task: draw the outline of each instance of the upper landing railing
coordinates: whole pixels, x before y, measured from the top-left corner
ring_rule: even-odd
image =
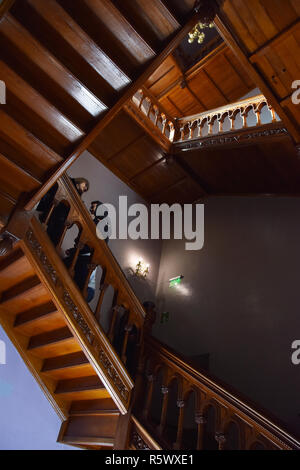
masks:
[[[248,129],[253,129],[267,125],[274,124],[280,120],[273,108],[262,94],[214,109],[191,116],[178,119],[174,119],[167,114],[160,103],[145,88],[139,90],[132,98],[129,106],[132,111],[133,105],[136,109],[135,117],[143,121],[144,128],[147,124],[151,129],[155,128],[160,134],[161,138],[168,141],[169,146],[173,144],[202,139],[235,132]]]

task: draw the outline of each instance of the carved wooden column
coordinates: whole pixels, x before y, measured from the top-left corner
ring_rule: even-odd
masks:
[[[216,432],[215,435],[215,440],[217,441],[218,445],[218,450],[224,450],[226,442],[226,438],[224,434],[221,432]]]
[[[197,446],[197,450],[203,450],[204,444],[204,440],[203,442],[204,436],[204,431],[207,421],[204,415],[200,413],[196,413],[195,417],[195,421],[198,426]]]
[[[184,412],[185,402],[182,400],[178,400],[177,402],[177,406],[179,409],[179,413],[177,429],[177,436],[175,444],[174,442],[173,449],[176,450],[180,450],[182,446],[183,429],[184,419]]]
[[[147,422],[149,418],[149,413],[152,400],[153,391],[154,383],[155,378],[153,374],[149,374],[148,376],[147,374],[147,384],[146,397],[146,401],[145,406],[143,410],[143,417]]]
[[[160,423],[157,429],[158,434],[161,436],[165,428],[167,415],[168,406],[168,402],[169,394],[168,396],[169,390],[169,388],[164,386],[161,388],[161,392],[163,395],[163,399],[161,415]]]

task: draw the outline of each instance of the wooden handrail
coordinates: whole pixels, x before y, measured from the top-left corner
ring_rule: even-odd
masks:
[[[168,388],[175,377],[178,382],[178,395],[177,405],[180,410],[178,422],[177,439],[173,446],[177,449],[181,449],[182,441],[184,406],[190,392],[194,391],[196,395],[195,421],[198,425],[198,449],[203,449],[203,434],[206,421],[206,413],[209,406],[213,406],[217,412],[216,433],[215,437],[221,451],[226,445],[226,434],[228,426],[232,421],[238,426],[240,438],[240,449],[251,449],[256,442],[269,449],[283,449],[287,450],[300,449],[300,441],[284,430],[282,426],[276,423],[276,419],[269,419],[266,411],[258,411],[258,407],[241,397],[234,391],[207,373],[198,371],[181,356],[168,347],[152,337],[148,337],[145,342],[145,361],[149,361],[147,368],[148,385],[145,394],[145,402],[142,415],[144,424],[149,424],[151,431],[159,442],[163,442],[163,430],[159,427],[155,429],[149,420],[149,412],[153,390],[153,384],[158,371],[163,369],[163,382],[162,393],[168,393]],[[163,417],[165,410],[163,405],[161,412]],[[156,437],[156,431],[160,431]]]

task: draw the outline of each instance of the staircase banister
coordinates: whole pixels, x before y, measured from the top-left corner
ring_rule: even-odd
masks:
[[[264,102],[268,105],[267,100],[263,94],[260,94],[253,97],[248,98],[216,108],[209,110],[193,115],[177,119],[175,124],[180,126],[185,125],[192,121],[194,121],[208,117],[214,116],[218,114],[223,114],[226,112],[231,112],[240,108],[245,108],[252,105],[258,105]]]
[[[292,435],[284,429],[284,425],[275,417],[271,417],[269,412],[260,407],[247,398],[243,396],[232,387],[231,387],[207,372],[197,370],[185,361],[184,357],[165,344],[164,344],[152,336],[150,336],[145,339],[145,353],[147,358],[147,351],[151,353],[152,358],[156,356],[158,360],[162,361],[171,368],[175,369],[177,374],[183,376],[186,381],[191,382],[194,386],[207,389],[218,397],[223,399],[229,405],[236,409],[236,410],[246,422],[250,421],[273,435],[286,446],[292,449],[300,450],[300,439]]]
[[[22,242],[24,251],[37,270],[59,307],[64,311],[67,322],[83,349],[104,383],[121,412],[126,413],[129,406],[132,391],[134,384],[126,369],[96,319],[71,278],[64,264],[50,242],[39,221],[33,216],[25,238]]]
[[[119,281],[118,286],[121,290],[121,297],[125,298],[128,304],[124,307],[131,307],[136,314],[136,318],[135,319],[139,326],[143,326],[145,316],[145,312],[140,302],[136,296],[122,270],[105,241],[98,238],[96,234],[96,227],[91,217],[68,176],[64,175],[59,181],[67,193],[76,212],[79,215],[82,225],[88,233],[88,238],[92,241],[92,245],[97,251],[97,257],[104,260],[106,264],[112,272],[108,276],[113,276]]]

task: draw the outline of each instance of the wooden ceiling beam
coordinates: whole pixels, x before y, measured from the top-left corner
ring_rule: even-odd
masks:
[[[73,150],[70,154],[34,196],[29,200],[25,206],[25,210],[31,210],[41,198],[51,187],[55,182],[76,160],[92,143],[97,137],[114,118],[128,101],[147,80],[159,66],[172,52],[184,38],[197,22],[199,21],[200,17],[198,13],[194,13],[182,28],[177,32],[163,49],[151,63],[146,66],[139,76],[120,96],[116,103],[97,123],[92,129]]]

